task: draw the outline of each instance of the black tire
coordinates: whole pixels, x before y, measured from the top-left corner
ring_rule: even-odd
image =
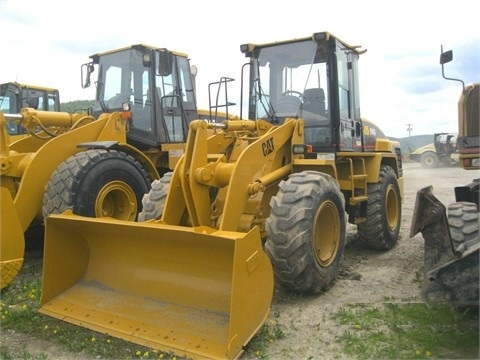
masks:
[[[449,205],[447,215],[450,230],[450,234],[453,242],[453,247],[457,250],[461,251],[462,253],[470,247],[479,242],[479,215],[476,204],[467,202],[458,202]]]
[[[138,216],[138,222],[145,221],[152,219],[160,219],[163,213],[164,208],[167,195],[170,185],[173,173],[171,172],[166,172],[159,180],[155,180],[151,185],[151,188],[149,192],[143,196],[142,203],[142,210]]]
[[[365,247],[380,250],[387,250],[392,248],[397,244],[401,223],[401,199],[399,187],[396,175],[393,169],[389,166],[382,165],[380,169],[379,182],[374,184],[368,184],[367,188],[368,197],[366,221],[357,225],[359,239]]]
[[[439,160],[440,162],[438,155],[433,152],[429,151],[422,154],[421,154],[420,158],[420,162],[423,167],[428,169],[435,168],[439,166]]]
[[[266,221],[266,227],[268,235],[265,245],[265,249],[271,261],[277,282],[288,290],[299,293],[318,293],[329,289],[337,276],[343,257],[346,240],[346,226],[344,197],[339,188],[337,181],[329,175],[313,171],[306,171],[300,173],[292,174],[287,181],[280,182],[278,194],[270,200],[271,212]]]
[[[142,196],[150,190],[150,181],[147,174],[140,164],[132,157],[123,152],[99,149],[93,149],[84,151],[72,156],[62,163],[53,174],[48,184],[44,195],[42,211],[44,217],[53,214],[61,213],[70,208],[74,214],[89,217],[110,217],[122,220],[134,221],[141,208]]]

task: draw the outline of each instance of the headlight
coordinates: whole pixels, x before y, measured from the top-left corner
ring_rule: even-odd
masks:
[[[122,102],[122,110],[125,111],[130,111],[131,109],[130,102]]]

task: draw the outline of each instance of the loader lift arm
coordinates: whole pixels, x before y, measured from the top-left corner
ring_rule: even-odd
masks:
[[[169,224],[186,225],[185,219],[194,226],[210,226],[227,231],[248,231],[252,226],[251,217],[266,216],[256,212],[264,211],[268,204],[262,203],[261,197],[268,186],[277,183],[291,172],[292,154],[292,142],[296,140],[301,144],[304,124],[292,120],[279,127],[263,121],[226,121],[221,125],[200,121],[192,122],[185,154],[180,165],[174,172],[172,183],[173,188],[182,190],[169,193],[165,207],[163,221]],[[218,188],[218,195],[213,204],[210,195],[210,187]],[[209,129],[223,127],[223,131],[208,138]],[[185,209],[179,211],[179,204],[185,204]],[[217,219],[217,214],[222,214],[221,218]]]

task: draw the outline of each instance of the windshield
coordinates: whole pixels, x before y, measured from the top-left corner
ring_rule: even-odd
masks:
[[[146,101],[147,95],[149,68],[143,66],[142,59],[142,52],[134,50],[128,50],[105,55],[100,58],[99,65],[99,75],[97,83],[97,103],[95,111],[103,110],[108,111],[121,109],[122,102],[129,101],[132,103],[142,102]],[[103,109],[97,109],[101,105]]]
[[[2,84],[0,88],[0,110],[4,112],[10,114],[15,114],[20,112],[20,108],[17,103],[16,98],[16,92],[17,88],[10,84]],[[22,133],[22,128],[13,121],[9,120],[6,120],[7,132],[10,135],[16,135]]]
[[[276,121],[287,116],[297,116],[305,118],[305,122],[314,121],[328,123],[328,102],[326,101],[328,93],[327,70],[325,50],[312,41],[305,41],[260,48],[254,70],[254,78],[252,92],[256,106],[256,118],[266,118],[272,121]]]

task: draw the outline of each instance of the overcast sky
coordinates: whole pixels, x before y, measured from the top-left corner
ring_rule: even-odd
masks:
[[[199,70],[197,78],[198,108],[208,108],[208,84],[225,76],[238,79],[228,90],[234,96],[239,93],[241,65],[247,61],[239,48],[242,43],[263,43],[309,36],[315,32],[329,31],[351,45],[360,45],[368,50],[360,59],[361,114],[379,126],[390,137],[404,137],[409,135],[408,123],[411,127],[411,135],[418,135],[457,131],[457,103],[461,90],[460,83],[443,80],[439,63],[440,47],[454,52],[454,60],[445,66],[445,74],[450,77],[460,78],[467,83],[480,82],[480,2],[476,0],[434,1],[373,1],[367,0],[317,1],[206,0],[113,2],[109,1],[0,0],[0,32],[2,40],[2,55],[0,71],[0,83],[14,81],[59,88],[62,102],[94,99],[94,88],[81,89],[80,65],[89,62],[89,55],[134,44],[141,43],[187,53]]]

